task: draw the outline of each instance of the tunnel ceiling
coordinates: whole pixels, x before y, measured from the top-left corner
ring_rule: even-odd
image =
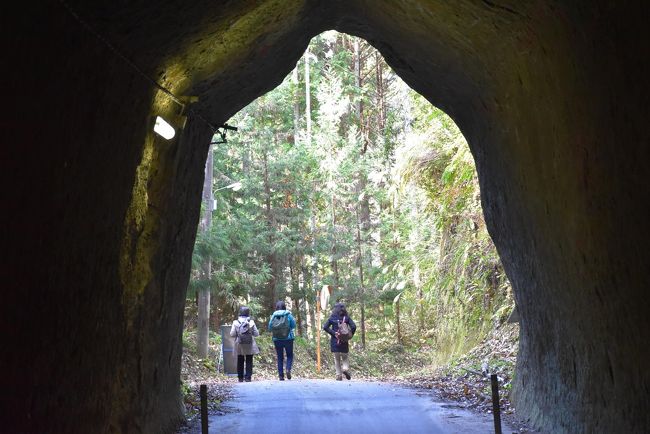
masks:
[[[43,6],[25,5],[11,25],[8,83],[16,102],[5,119],[12,155],[3,162],[14,177],[7,205],[10,218],[8,275],[16,290],[8,291],[5,306],[7,342],[16,349],[6,359],[8,385],[17,391],[9,404],[18,428],[35,431],[56,425],[61,431],[114,432],[169,432],[181,418],[178,390],[183,304],[199,210],[203,167],[213,125],[220,125],[249,102],[276,86],[294,66],[312,37],[330,28],[368,39],[407,83],[453,117],[467,139],[477,164],[486,221],[513,286],[522,321],[516,390],[517,412],[553,432],[647,432],[650,428],[648,417],[650,374],[641,365],[649,359],[650,325],[647,216],[639,205],[648,202],[648,68],[647,7],[644,3],[595,1],[346,1],[212,1],[186,2],[50,2]],[[152,118],[161,114],[179,129],[179,138],[165,143],[151,133]],[[26,118],[36,119],[49,140],[26,126]],[[154,81],[178,97],[186,105],[181,109]],[[41,208],[47,210],[47,225],[43,225]],[[40,202],[29,200],[38,190]]]

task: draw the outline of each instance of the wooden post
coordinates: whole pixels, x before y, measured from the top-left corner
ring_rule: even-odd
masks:
[[[317,372],[320,373],[321,371],[321,350],[320,346],[321,342],[321,327],[320,308],[321,310],[320,301],[320,290],[317,293],[317,298],[316,302],[317,310],[316,317],[317,315],[317,342],[316,340],[317,348]]]
[[[495,434],[502,434],[500,415],[499,391],[498,386],[498,379],[496,374],[492,374],[491,377],[492,399],[493,403],[493,414],[494,418]]]
[[[203,383],[200,387],[201,412],[201,422],[202,434],[208,434],[208,421],[207,398],[207,386]]]

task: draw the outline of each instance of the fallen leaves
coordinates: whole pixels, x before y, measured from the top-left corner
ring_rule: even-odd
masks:
[[[383,381],[421,390],[423,394],[435,394],[436,398],[451,401],[453,406],[487,414],[492,413],[490,374],[497,374],[499,380],[501,413],[510,425],[517,426],[520,433],[533,432],[514,418],[515,410],[510,401],[510,396],[518,343],[518,329],[516,325],[504,325],[495,331],[477,347],[451,365],[437,369],[430,367],[430,356],[435,349],[422,345],[416,349],[403,347],[390,340],[380,340],[369,342],[366,350],[361,350],[360,342],[354,341],[351,347],[350,362],[353,381]],[[214,360],[219,352],[213,347],[211,361],[198,360],[186,351],[183,355],[182,378],[185,389],[185,404],[190,426],[199,412],[200,402],[198,392],[200,384],[208,384],[209,406],[210,414],[217,414],[233,410],[221,404],[232,396],[230,389],[237,377],[228,377],[216,372]],[[316,353],[313,342],[297,339],[294,344],[294,364],[292,372],[294,378],[334,378],[333,358],[325,339],[322,345],[321,372],[316,372]],[[261,351],[254,359],[253,381],[277,378],[275,349],[269,335],[256,338]],[[192,431],[179,431],[186,434]]]

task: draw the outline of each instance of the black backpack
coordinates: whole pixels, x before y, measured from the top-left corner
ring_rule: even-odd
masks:
[[[237,335],[238,343],[247,345],[252,344],[253,338],[252,333],[252,329],[249,321],[240,322],[240,323],[237,327]]]

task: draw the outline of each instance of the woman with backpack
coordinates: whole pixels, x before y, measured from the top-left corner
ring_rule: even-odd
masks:
[[[339,302],[335,304],[331,315],[323,327],[324,331],[331,335],[331,350],[334,355],[336,374],[336,381],[342,381],[343,374],[349,381],[351,378],[349,367],[349,346],[348,342],[352,337],[356,330],[356,325],[348,314],[344,304]]]
[[[284,353],[286,352],[287,363],[286,364],[286,378],[290,380],[292,378],[291,374],[291,370],[293,362],[293,351],[294,331],[296,324],[294,319],[290,312],[286,308],[285,302],[280,300],[276,304],[276,310],[271,316],[268,326],[268,330],[272,332],[273,336],[273,340],[277,355],[277,364],[279,380],[283,382],[285,377],[284,370]]]
[[[254,322],[250,317],[250,309],[246,306],[241,306],[239,310],[239,317],[233,322],[230,333],[230,337],[236,337],[234,348],[237,355],[237,370],[239,382],[251,382],[253,366],[253,355],[259,354],[259,349],[255,341],[254,337],[259,336],[259,332]]]

